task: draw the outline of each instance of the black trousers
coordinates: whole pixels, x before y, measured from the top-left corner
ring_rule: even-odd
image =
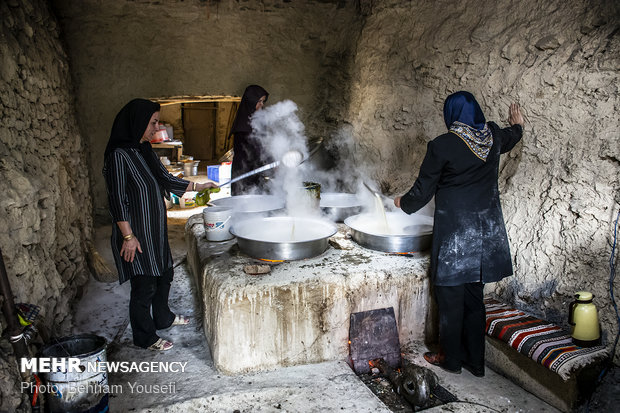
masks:
[[[486,313],[483,298],[484,283],[478,283],[471,283],[455,286],[434,286],[438,306],[439,318],[439,336],[440,346],[445,355],[445,366],[450,369],[459,370],[464,362],[476,368],[484,368]]]
[[[175,315],[169,308],[168,303],[169,293],[173,277],[173,268],[160,276],[137,275],[131,278],[131,291],[129,309],[134,344],[139,347],[146,348],[153,344],[159,339],[156,330],[170,327],[174,321]]]

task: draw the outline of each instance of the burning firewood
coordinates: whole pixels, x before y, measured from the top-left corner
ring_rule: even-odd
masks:
[[[378,368],[392,383],[396,392],[405,398],[413,407],[426,407],[430,404],[432,391],[438,386],[439,382],[437,375],[429,369],[413,364],[408,364],[400,370],[392,369],[382,358],[369,361],[370,366]]]

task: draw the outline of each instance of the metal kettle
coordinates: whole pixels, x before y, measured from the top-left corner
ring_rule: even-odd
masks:
[[[600,345],[600,329],[597,309],[593,302],[594,295],[586,291],[580,291],[575,293],[575,300],[570,304],[569,311],[569,323],[571,326],[571,334],[574,344],[583,347],[591,347],[596,345]]]

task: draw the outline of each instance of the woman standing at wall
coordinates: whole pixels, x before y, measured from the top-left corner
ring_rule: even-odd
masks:
[[[427,361],[453,373],[460,373],[462,366],[477,376],[484,376],[485,307],[483,301],[483,283],[495,282],[512,274],[511,256],[499,198],[498,177],[500,154],[510,151],[521,138],[524,121],[518,104],[510,105],[508,122],[512,126],[502,129],[493,122],[486,122],[483,112],[472,94],[468,92],[457,92],[447,98],[444,105],[444,120],[449,132],[441,135],[428,143],[427,151],[414,185],[404,196],[395,198],[394,204],[409,214],[417,211],[435,196],[434,226],[431,259],[431,277],[438,306],[440,349],[438,353],[428,352],[424,356]]]
[[[131,280],[131,294],[129,308],[134,344],[139,347],[157,350],[168,350],[174,344],[157,336],[156,330],[189,323],[189,318],[172,313],[168,306],[168,297],[173,275],[173,262],[168,240],[166,207],[163,198],[171,192],[180,197],[187,191],[197,191],[216,186],[211,183],[199,184],[174,177],[162,165],[150,144],[159,126],[159,104],[143,99],[134,99],[124,106],[116,116],[105,152],[103,172],[107,189],[110,213],[114,221],[111,243],[120,283]]]

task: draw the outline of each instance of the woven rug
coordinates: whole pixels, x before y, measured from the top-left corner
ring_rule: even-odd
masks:
[[[606,347],[600,346],[585,348],[573,344],[570,334],[553,324],[513,308],[494,299],[488,298],[484,300],[486,309],[486,331],[488,335],[505,342],[519,352],[558,374],[565,382],[569,379],[572,372],[605,358],[609,355]]]

